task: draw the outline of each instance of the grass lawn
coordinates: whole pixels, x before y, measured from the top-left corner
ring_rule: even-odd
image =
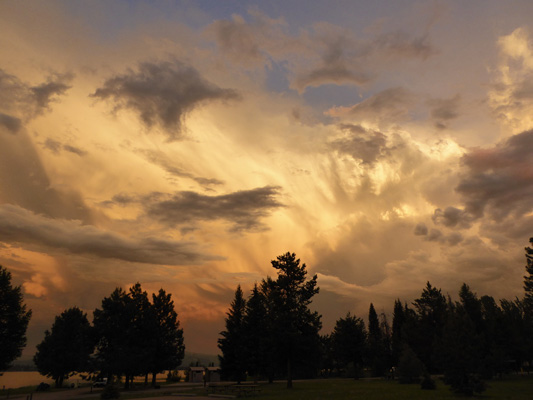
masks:
[[[261,385],[262,390],[260,394],[252,397],[261,400],[320,400],[324,399],[331,400],[357,399],[372,400],[384,400],[453,399],[461,398],[452,393],[447,386],[437,379],[437,390],[421,390],[419,385],[401,385],[394,381],[371,380],[329,379],[327,380],[317,380],[294,382],[294,389],[288,390],[285,382],[278,382],[271,385],[265,384]],[[481,395],[475,396],[478,398],[495,400],[504,399],[529,400],[533,399],[533,377],[512,377],[505,380],[489,382],[489,388]]]

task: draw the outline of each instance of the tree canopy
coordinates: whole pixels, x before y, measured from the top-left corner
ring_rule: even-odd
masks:
[[[26,344],[26,330],[32,314],[31,310],[27,310],[26,306],[23,302],[23,298],[20,286],[13,287],[11,283],[11,273],[0,265],[0,371],[4,371],[10,367],[13,361],[21,355],[23,349]]]
[[[55,380],[56,387],[62,387],[63,380],[73,373],[85,371],[88,369],[90,356],[93,352],[95,344],[95,337],[94,332],[85,314],[77,306],[64,311],[61,315],[55,317],[55,321],[50,331],[45,331],[45,337],[41,343],[37,346],[37,352],[33,358],[39,372]]]

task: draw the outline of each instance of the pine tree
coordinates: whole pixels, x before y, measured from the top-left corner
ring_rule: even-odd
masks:
[[[0,371],[4,371],[10,367],[12,362],[21,355],[23,349],[26,344],[26,330],[32,314],[31,310],[27,310],[26,305],[24,304],[20,286],[12,287],[11,282],[11,273],[0,265]]]
[[[368,360],[373,376],[383,376],[385,369],[385,350],[383,344],[383,335],[381,331],[377,314],[372,303],[371,302],[369,309],[369,314],[368,318],[369,322],[368,329]]]
[[[392,359],[391,361],[393,366],[398,366],[398,364],[402,348],[403,339],[402,332],[405,320],[404,308],[400,300],[398,298],[394,304],[393,315],[392,330],[391,345]]]
[[[178,315],[174,307],[174,302],[171,298],[171,293],[167,294],[164,289],[160,289],[157,295],[152,294],[152,305],[155,315],[157,331],[154,351],[152,355],[153,362],[151,370],[152,374],[152,386],[156,386],[156,375],[161,371],[174,369],[181,365],[184,355],[185,348],[184,344],[183,329],[180,328],[180,322],[178,319]]]
[[[315,275],[310,280],[306,280],[307,272],[305,264],[301,264],[294,253],[288,252],[271,261],[272,266],[278,271],[277,280],[273,281],[271,292],[273,309],[271,315],[273,323],[273,332],[279,340],[277,344],[279,353],[283,356],[287,370],[287,387],[292,389],[293,369],[298,362],[303,366],[309,366],[314,363],[318,364],[320,341],[319,331],[321,327],[321,316],[316,312],[312,312],[309,308],[313,296],[319,292],[317,285],[317,276]]]
[[[530,247],[525,247],[526,265],[526,270],[527,274],[524,278],[524,288],[525,292],[524,303],[525,310],[529,318],[533,320],[533,249]],[[529,240],[532,245],[533,243],[533,237]]]
[[[246,304],[241,287],[239,284],[236,290],[234,299],[231,304],[225,320],[226,330],[220,333],[222,337],[218,339],[218,346],[223,354],[219,357],[222,375],[227,379],[236,380],[239,384],[246,376],[246,357],[244,317],[246,310]]]

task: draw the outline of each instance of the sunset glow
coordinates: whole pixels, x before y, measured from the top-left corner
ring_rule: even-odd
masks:
[[[533,232],[533,2],[526,1],[437,1],[433,2],[339,1],[171,1],[4,1],[0,3],[0,264],[12,272],[14,284],[22,286],[26,303],[33,311],[24,356],[30,357],[55,315],[76,305],[89,314],[118,286],[127,287],[139,282],[149,293],[163,288],[172,294],[183,328],[187,351],[215,354],[226,310],[239,283],[247,296],[255,282],[275,273],[269,261],[286,251],[294,252],[318,278],[319,293],[311,305],[323,315],[324,332],[349,311],[364,318],[372,301],[378,312],[391,313],[394,299],[414,300],[427,281],[454,297],[464,281],[477,293],[510,299],[521,295],[524,270],[523,248]]]

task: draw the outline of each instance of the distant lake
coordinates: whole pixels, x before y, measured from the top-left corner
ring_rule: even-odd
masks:
[[[11,372],[9,371],[0,376],[0,389],[5,388],[5,389],[12,388],[17,388],[25,386],[35,386],[42,382],[49,383],[52,387],[55,383],[54,380],[41,375],[36,371],[15,371]],[[79,382],[81,384],[86,382],[79,377],[79,375],[74,375],[64,382],[64,386],[74,383],[75,384]],[[157,375],[157,381],[165,381],[167,376],[166,372]],[[144,378],[139,377],[135,378],[135,382],[144,382]],[[180,375],[184,378],[184,372],[180,370]],[[149,377],[149,382],[151,382],[151,374]]]
[[[37,385],[42,382],[46,382],[52,386],[54,384],[54,380],[47,378],[36,371],[14,371],[12,372],[8,371],[3,373],[0,377],[0,389],[5,386],[6,389],[11,388],[16,388],[26,386],[30,386]],[[75,380],[70,382],[76,382],[74,377],[70,380],[74,379]]]

